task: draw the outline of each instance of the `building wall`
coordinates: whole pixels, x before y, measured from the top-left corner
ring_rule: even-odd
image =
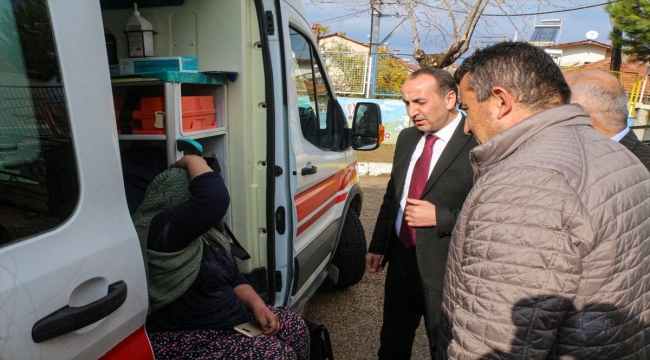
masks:
[[[579,45],[560,48],[564,51],[561,59],[560,66],[572,66],[599,61],[605,58],[607,54],[607,49],[600,46],[584,44],[585,45]]]
[[[336,43],[340,44],[344,44],[349,47],[350,47],[351,51],[356,52],[363,52],[367,53],[369,51],[369,47],[359,44],[355,42],[348,41],[339,37],[333,37],[335,36],[319,40],[319,46],[323,49],[327,49],[331,47],[335,46]]]

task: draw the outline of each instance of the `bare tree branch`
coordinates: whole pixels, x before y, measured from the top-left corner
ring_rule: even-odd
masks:
[[[409,0],[402,0],[407,12],[407,16],[408,16],[413,34],[413,40],[412,40],[415,49],[420,49],[420,42],[418,29],[417,27],[415,15],[411,6]]]
[[[459,28],[457,26],[455,17],[451,6],[448,1],[449,0],[443,0],[444,6],[446,8],[447,8],[450,15],[450,18],[452,23],[452,27],[453,37],[455,38],[457,37],[459,32]]]
[[[412,34],[412,41],[414,45],[413,56],[421,66],[432,66],[441,68],[450,65],[468,50],[473,36],[494,38],[501,35],[495,30],[501,27],[490,17],[481,17],[486,8],[506,14],[524,14],[532,12],[539,12],[540,7],[564,8],[582,5],[594,0],[538,0],[534,1],[518,0],[383,0],[382,6],[385,13],[390,9],[399,14],[405,15],[411,25],[406,27]],[[310,4],[316,7],[336,4],[337,8],[356,10],[363,9],[367,12],[369,8],[370,0],[309,0]],[[447,49],[436,54],[428,54],[423,50],[423,45],[433,45],[438,49]],[[515,26],[515,30],[521,35],[522,31]],[[524,29],[530,28],[525,23]]]

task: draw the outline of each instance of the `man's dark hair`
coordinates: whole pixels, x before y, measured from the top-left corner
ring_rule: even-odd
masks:
[[[475,91],[479,102],[487,100],[494,86],[499,86],[508,90],[518,101],[534,110],[540,110],[555,106],[567,104],[570,102],[571,91],[563,76],[562,72],[549,55],[538,47],[522,42],[502,42],[477,51],[472,55],[464,60],[454,76],[458,84],[466,74],[470,74],[468,85]]]
[[[426,74],[431,76],[435,78],[438,87],[437,91],[441,99],[452,90],[455,94],[458,100],[458,88],[456,83],[452,75],[448,72],[444,70],[438,68],[432,67],[424,67],[426,68],[421,68],[415,71],[410,75],[408,79],[412,79],[420,76]]]

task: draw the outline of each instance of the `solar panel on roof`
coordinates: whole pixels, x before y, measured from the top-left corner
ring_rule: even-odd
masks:
[[[530,38],[530,42],[554,42],[558,32],[559,32],[559,27],[543,27],[539,28],[536,28]]]

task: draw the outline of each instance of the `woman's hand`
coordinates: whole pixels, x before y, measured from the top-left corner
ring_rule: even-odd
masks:
[[[264,335],[275,335],[280,329],[280,322],[278,316],[271,311],[265,306],[260,306],[252,310],[254,318],[259,322],[261,326],[264,330]]]
[[[275,335],[280,329],[281,324],[277,315],[270,311],[264,302],[249,284],[242,284],[235,287],[234,290],[236,294],[248,310],[259,323],[264,330],[264,335]]]

